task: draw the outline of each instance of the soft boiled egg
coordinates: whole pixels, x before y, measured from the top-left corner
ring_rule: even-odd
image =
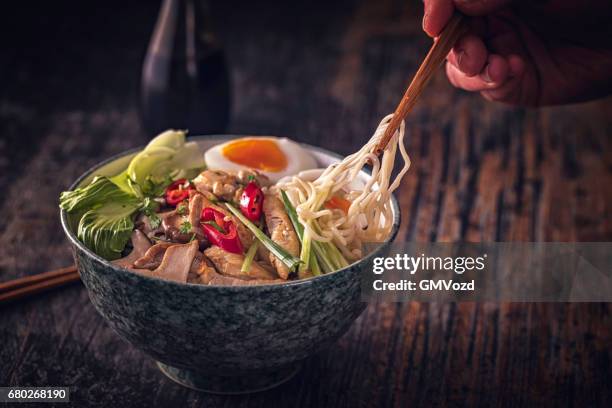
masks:
[[[269,177],[274,183],[283,177],[294,175],[301,171],[317,167],[313,155],[297,143],[287,138],[265,137],[245,137],[232,140],[228,142],[214,146],[205,152],[205,161],[208,168],[214,170],[230,170],[253,169]]]

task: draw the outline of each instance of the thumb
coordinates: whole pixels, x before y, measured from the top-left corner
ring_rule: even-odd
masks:
[[[453,0],[454,4],[457,9],[463,13],[470,16],[482,16],[498,10],[508,5],[513,0]]]

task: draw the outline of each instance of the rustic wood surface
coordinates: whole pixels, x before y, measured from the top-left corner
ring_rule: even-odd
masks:
[[[151,359],[121,340],[94,310],[82,285],[78,284],[0,309],[0,386],[71,385],[73,405],[125,406],[274,407],[386,407],[443,405],[504,406],[606,406],[611,399],[612,307],[608,304],[371,304],[337,345],[308,360],[299,376],[275,390],[244,396],[213,396],[184,389],[162,376]],[[60,191],[89,166],[110,155],[146,142],[150,136],[142,130],[138,116],[138,86],[140,65],[158,9],[154,2],[94,3],[83,2],[64,7],[48,1],[35,9],[9,10],[0,17],[5,30],[0,65],[0,281],[37,273],[71,264],[71,255],[59,224],[57,198]],[[503,107],[453,89],[440,71],[408,119],[408,147],[414,163],[398,194],[403,212],[400,240],[612,241],[612,104],[609,99],[582,105],[532,110]],[[347,154],[368,138],[382,116],[394,108],[430,44],[420,30],[420,1],[346,1],[340,2],[214,2],[214,12],[227,49],[233,83],[233,113],[229,132],[283,135]]]

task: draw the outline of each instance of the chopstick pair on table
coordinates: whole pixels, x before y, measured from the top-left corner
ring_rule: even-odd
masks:
[[[76,267],[74,265],[69,267],[63,268],[5,282],[0,284],[0,304],[3,304],[26,297],[80,280]]]
[[[448,23],[440,35],[435,41],[404,94],[404,95],[397,107],[384,135],[376,149],[377,155],[382,152],[402,121],[414,107],[418,98],[431,78],[443,62],[453,46],[466,29],[463,17],[459,14],[455,14]],[[75,266],[64,268],[6,282],[0,284],[0,304],[2,304],[74,282],[80,279]]]

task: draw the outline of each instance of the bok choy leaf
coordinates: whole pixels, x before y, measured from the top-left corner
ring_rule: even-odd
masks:
[[[77,236],[88,248],[104,258],[111,260],[119,257],[130,237],[131,232],[134,228],[133,219],[134,214],[143,204],[139,199],[123,191],[106,177],[96,177],[91,183],[85,187],[62,193],[60,197],[60,208],[79,217]]]

